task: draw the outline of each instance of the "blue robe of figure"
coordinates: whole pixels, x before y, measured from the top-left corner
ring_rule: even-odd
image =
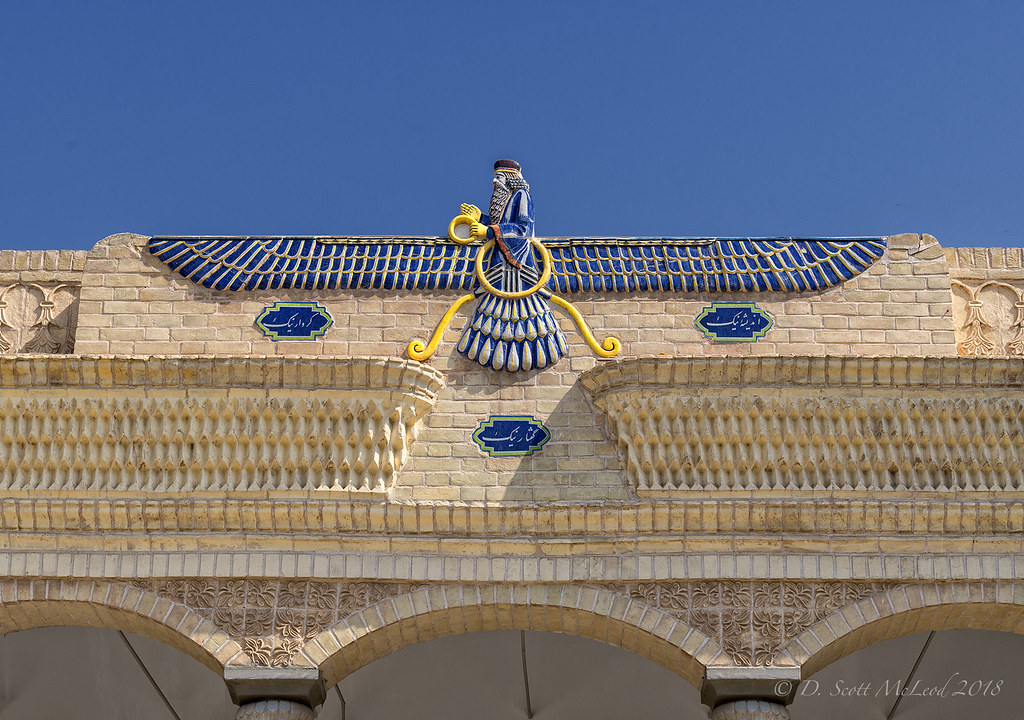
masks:
[[[481,287],[475,293],[482,298],[458,345],[459,352],[486,367],[510,371],[540,369],[555,362],[568,351],[567,344],[550,310],[544,289],[523,298],[505,299],[494,295]],[[508,292],[520,292],[534,286],[541,276],[531,244],[534,233],[534,211],[532,199],[528,189],[520,188],[509,197],[499,218],[481,217],[480,222],[489,226],[488,237],[496,243],[486,262],[484,275],[494,288]]]

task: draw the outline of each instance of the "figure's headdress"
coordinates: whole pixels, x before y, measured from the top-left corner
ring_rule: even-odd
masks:
[[[494,164],[494,168],[495,172],[508,172],[521,173],[521,165],[516,161],[508,159],[499,159]]]
[[[521,174],[521,167],[518,162],[508,159],[499,159],[494,164],[494,173],[501,173],[502,182],[499,186],[496,177],[488,212],[490,218],[500,218],[508,201],[514,192],[520,189],[529,189],[529,184],[525,182]]]

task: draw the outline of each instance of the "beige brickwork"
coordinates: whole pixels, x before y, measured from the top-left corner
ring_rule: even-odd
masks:
[[[79,352],[145,355],[184,354],[248,355],[288,354],[404,356],[410,340],[429,337],[437,322],[459,293],[349,291],[221,292],[205,289],[175,274],[147,252],[146,237],[126,234],[107,237],[91,250],[85,263],[79,338]],[[888,249],[880,261],[850,281],[820,294],[743,293],[774,317],[775,327],[757,344],[711,343],[692,324],[702,308],[723,295],[645,293],[575,294],[570,297],[599,338],[614,334],[624,344],[620,358],[665,355],[884,355],[911,356],[955,354],[948,268],[943,250],[931,235],[904,234],[888,237]],[[317,300],[328,309],[336,322],[320,342],[266,340],[253,323],[258,314],[275,300]],[[464,320],[453,323],[431,364],[447,374],[468,373],[460,384],[471,387],[495,383],[493,373],[476,378],[472,365],[453,352]],[[574,375],[597,363],[566,315],[561,317],[571,349],[570,360],[553,370]],[[536,375],[555,383],[550,371]]]
[[[452,634],[509,628],[564,632],[609,642],[663,665],[699,687],[706,668],[800,668],[804,676],[871,643],[916,631],[970,627],[1024,632],[1024,455],[1024,366],[1016,348],[1024,329],[1024,257],[1019,250],[943,249],[931,235],[891,235],[884,257],[860,276],[820,294],[743,294],[771,314],[775,326],[756,344],[712,343],[692,324],[702,308],[723,296],[645,293],[571,296],[599,339],[614,334],[624,347],[615,361],[597,360],[566,316],[560,318],[571,352],[553,368],[518,374],[486,371],[454,351],[469,312],[460,312],[427,364],[407,359],[409,341],[428,338],[457,292],[212,292],[185,280],[148,254],[145,237],[123,233],[106,238],[87,253],[0,251],[0,351],[0,419],[0,633],[49,625],[82,624],[130,630],[164,641],[214,668],[319,668],[329,684],[401,647]],[[543,451],[528,457],[488,457],[470,439],[481,421],[494,414],[533,415],[552,431]],[[318,300],[335,322],[320,340],[273,342],[253,325],[261,310],[278,300]]]

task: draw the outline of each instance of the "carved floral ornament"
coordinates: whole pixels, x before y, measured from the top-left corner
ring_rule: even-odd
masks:
[[[245,653],[252,665],[285,666],[291,664],[294,657],[307,641],[345,617],[375,604],[385,599],[414,591],[419,585],[404,583],[381,583],[375,582],[343,583],[297,580],[240,579],[176,579],[157,581],[139,581],[132,584],[183,604],[214,623],[229,635],[241,641]]]
[[[79,287],[67,284],[45,285],[33,283],[16,283],[0,289],[0,354],[25,353],[71,353],[74,343],[73,310]]]
[[[658,582],[604,585],[605,589],[640,601],[675,617],[716,641],[736,666],[769,666],[775,664],[785,644],[835,611],[893,587],[895,583],[771,581],[708,581]],[[242,579],[135,580],[132,584],[182,604],[207,619],[240,643],[250,664],[264,666],[285,666],[291,664],[306,642],[347,617],[383,601],[429,586],[422,584],[386,582],[339,582],[300,580]]]
[[[742,581],[702,581],[698,582],[662,582],[640,583],[623,586],[622,591],[680,619],[718,642],[736,666],[772,666],[785,644],[813,625],[839,609],[888,589],[893,584],[852,582]]]
[[[1005,354],[1019,356],[1024,355],[1024,294],[1019,287],[998,281],[987,281],[973,288],[958,280],[951,280],[952,287],[963,292],[965,296],[963,318],[956,328],[958,354],[964,355],[994,355]],[[1012,307],[1008,304],[1012,298]]]

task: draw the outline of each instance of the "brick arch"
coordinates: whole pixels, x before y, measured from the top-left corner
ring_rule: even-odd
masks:
[[[146,590],[120,582],[100,580],[19,580],[0,582],[0,635],[18,631],[43,627],[68,626],[100,627],[131,632],[157,640],[187,654],[223,676],[223,665],[241,653],[241,647],[220,629],[185,606]]]
[[[809,628],[787,644],[784,650],[801,666],[803,678],[807,678],[828,665],[863,648],[890,639],[919,632],[958,629],[992,630],[1024,634],[1024,584],[1008,582],[968,582],[903,584],[838,610]]]
[[[707,663],[721,651],[716,642],[682,621],[636,599],[601,588],[576,585],[486,585],[482,586],[438,585],[385,600],[346,617],[308,642],[299,654],[321,670],[328,687],[358,669],[390,653],[416,643],[469,632],[524,629],[557,632],[594,639],[620,647],[666,667],[699,688]]]

